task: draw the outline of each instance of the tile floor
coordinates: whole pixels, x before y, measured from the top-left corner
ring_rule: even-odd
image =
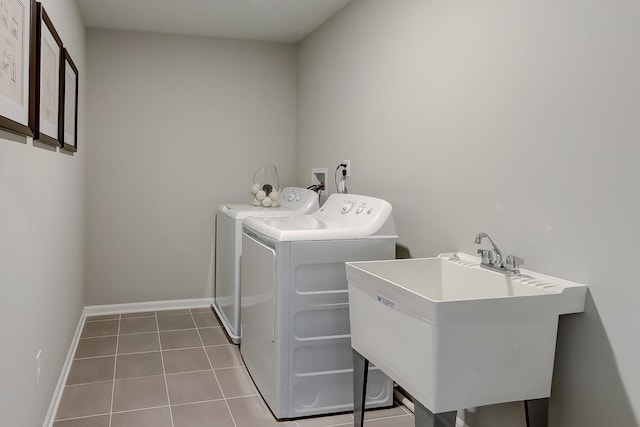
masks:
[[[214,314],[209,308],[200,308],[90,317],[86,320],[55,419],[54,427],[261,427],[265,426],[306,427],[353,426],[352,414],[344,414],[280,422],[276,421],[256,390],[239,354],[238,347],[229,342]],[[370,427],[414,427],[413,415],[402,406],[366,412],[365,426]]]

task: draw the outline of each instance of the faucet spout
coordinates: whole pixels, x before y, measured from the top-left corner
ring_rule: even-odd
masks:
[[[488,234],[484,232],[481,232],[476,235],[475,240],[475,244],[481,244],[484,238],[488,239],[491,245],[492,249],[478,249],[477,253],[481,255],[481,266],[494,270],[506,273],[511,275],[516,274],[520,274],[519,270],[519,266],[524,263],[523,259],[513,255],[509,255],[504,259],[501,251]]]
[[[496,253],[497,257],[496,257],[498,261],[502,261],[502,252],[488,234],[484,232],[481,232],[476,235],[475,240],[475,244],[481,244],[483,239],[483,238],[487,238],[489,241],[491,245],[494,252]]]

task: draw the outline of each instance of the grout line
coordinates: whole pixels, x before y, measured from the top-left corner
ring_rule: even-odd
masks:
[[[219,398],[221,399],[212,399],[199,401],[189,402],[175,404],[172,406],[183,406],[197,404],[212,402],[217,402],[225,400],[224,398]]]
[[[87,318],[85,319],[85,323],[105,322],[119,321],[119,316],[121,315],[118,315],[118,317],[110,319],[101,319],[91,320],[91,318]]]
[[[158,377],[163,376],[162,372],[158,374],[149,375],[143,376],[129,377],[121,378],[117,378],[113,381],[120,381],[133,380],[145,378]]]
[[[115,380],[116,376],[117,360],[117,353],[119,340],[120,324],[120,314],[118,317],[118,333],[116,336],[116,354],[114,357],[113,380],[112,387],[111,402],[109,416],[109,427],[111,427],[113,407],[115,390],[115,384],[116,384]]]
[[[136,335],[149,334],[153,334],[157,332],[159,332],[155,330],[151,330],[153,331],[141,332],[123,333],[118,334],[120,335]]]
[[[218,368],[214,368],[214,370],[220,371],[224,370],[239,369],[245,369],[246,371],[246,367],[243,365],[238,365],[240,366],[224,367]]]
[[[399,418],[406,417],[410,417],[409,414],[398,414],[400,415],[395,415],[380,417],[369,419],[365,421],[372,421],[383,420]]]
[[[260,397],[260,395],[259,393],[255,393],[255,394],[244,395],[240,396],[232,396],[224,398],[227,400],[243,399],[241,398],[256,397],[256,396]]]
[[[155,317],[157,329],[159,330],[157,332],[158,336],[158,340],[160,349],[160,353],[162,365],[164,379],[166,395],[167,395],[167,401],[169,406],[169,410],[171,422],[171,426],[174,427],[174,422],[172,410],[171,405],[170,395],[169,395],[167,378],[166,374],[163,354],[162,349],[162,345],[160,337],[160,333],[159,329],[157,311]]]
[[[178,375],[183,374],[197,373],[202,372],[210,372],[213,370],[211,369],[202,369],[200,370],[186,371],[182,372],[178,372],[166,373],[166,376]]]
[[[220,389],[225,405],[232,420],[234,427],[237,427],[237,424],[228,404],[224,391],[220,383],[208,353],[204,348],[205,346],[201,336],[199,328],[197,330],[199,338],[201,342],[203,349],[215,378],[218,385]],[[195,324],[195,319],[192,312],[192,318]]]
[[[155,317],[155,314],[153,315],[143,315],[133,316],[121,317],[123,320],[132,319],[152,318]],[[122,314],[126,314],[128,313],[124,313]]]
[[[168,407],[170,407],[170,405],[159,405],[161,406],[143,407],[145,408],[131,409],[118,411],[114,411],[113,414],[127,413],[132,412],[147,410],[163,408]]]
[[[76,417],[65,418],[61,419],[57,419],[54,421],[55,423],[64,421],[80,419],[84,419],[89,418],[102,416],[109,415],[111,414],[108,412],[104,412],[106,413],[103,413],[88,415]]]
[[[134,332],[124,332],[120,333],[120,336],[140,335],[147,334],[154,334],[158,332],[157,330],[148,330],[150,331]]]
[[[103,381],[98,381],[86,383],[70,384],[66,384],[65,387],[73,387],[85,385],[90,384],[94,384],[111,382],[113,380],[101,380]]]
[[[114,354],[101,355],[95,356],[91,356],[75,358],[72,360],[83,360],[96,359],[101,358],[112,357],[116,356],[115,352]]]
[[[122,353],[118,354],[118,356],[123,356],[136,355],[154,353],[158,353],[162,350],[159,349],[154,350],[140,352],[124,353]]]
[[[198,349],[202,348],[202,346],[197,346],[193,347],[184,347],[167,349],[161,350],[164,352],[168,352],[185,350]]]
[[[169,332],[182,331],[186,331],[196,329],[198,328],[194,326],[194,327],[185,328],[173,329],[159,329],[159,332]]]
[[[115,337],[118,335],[108,335],[104,336],[88,337],[80,337],[79,339],[80,341],[84,340],[99,339],[104,338]]]

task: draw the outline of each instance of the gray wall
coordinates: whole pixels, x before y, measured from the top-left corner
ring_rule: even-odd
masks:
[[[84,170],[87,139],[85,128],[85,34],[84,25],[74,0],[42,0],[43,4],[79,70],[80,82],[78,137],[80,150],[72,155],[34,145],[32,139],[0,133],[0,336],[2,340],[0,354],[0,411],[2,418],[0,424],[8,426],[38,426],[43,422],[83,308],[84,240]],[[42,348],[42,368],[39,386],[36,388],[35,355]]]
[[[392,203],[401,243],[417,258],[454,250],[475,254],[473,239],[477,232],[486,231],[508,252],[525,257],[526,268],[589,284],[586,312],[561,319],[551,404],[551,427],[637,426],[640,409],[640,342],[637,338],[639,289],[633,258],[639,239],[640,196],[638,191],[640,148],[640,58],[638,54],[640,3],[627,1],[553,1],[517,2],[502,0],[463,2],[424,0],[357,0],[299,45],[297,178],[306,181],[313,166],[334,168],[343,158],[352,160],[351,192],[383,197]],[[521,404],[496,407],[479,408],[463,415],[470,426],[524,426]]]
[[[261,166],[272,163],[278,165],[282,186],[292,183],[294,158],[296,61],[294,45],[114,31],[89,30],[87,42],[88,72],[90,83],[88,94],[88,128],[92,138],[87,154],[87,253],[86,288],[88,305],[208,297],[212,295],[211,266],[215,208],[222,202],[247,202],[253,172]]]

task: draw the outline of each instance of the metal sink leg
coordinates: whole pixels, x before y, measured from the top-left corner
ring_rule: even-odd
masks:
[[[524,401],[525,406],[525,410],[526,422],[527,427],[548,427],[548,408],[549,398],[544,398],[542,399],[528,400]]]
[[[446,412],[435,414],[425,407],[418,401],[414,399],[415,421],[415,427],[456,427],[456,419],[457,411]]]
[[[366,395],[366,388],[368,373],[369,361],[363,356],[355,350],[353,350],[353,381],[354,403],[354,427],[363,427]]]

